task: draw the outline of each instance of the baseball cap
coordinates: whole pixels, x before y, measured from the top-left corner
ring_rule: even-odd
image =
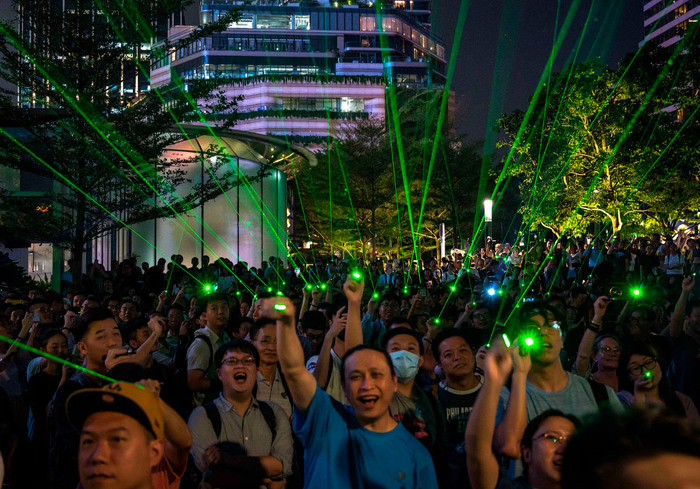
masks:
[[[164,438],[164,417],[157,398],[152,392],[134,384],[126,382],[114,382],[102,388],[94,388],[82,389],[69,396],[66,402],[66,413],[69,421],[77,431],[81,430],[86,419],[93,414],[99,412],[117,412],[132,417],[140,423],[158,439]]]

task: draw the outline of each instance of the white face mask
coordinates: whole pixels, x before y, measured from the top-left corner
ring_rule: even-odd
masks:
[[[420,358],[419,356],[405,350],[401,350],[390,353],[390,357],[399,382],[408,382],[416,376],[418,372],[418,366]]]

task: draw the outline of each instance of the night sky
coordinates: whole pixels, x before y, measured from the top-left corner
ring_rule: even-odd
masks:
[[[466,136],[467,141],[484,140],[489,122],[489,113],[498,114],[519,108],[525,110],[543,72],[552,48],[558,9],[560,27],[574,0],[461,0],[470,4],[458,53],[452,89],[456,92],[458,131]],[[590,21],[577,59],[581,61],[597,57],[614,68],[626,53],[636,51],[643,36],[643,2],[639,0],[582,0],[554,64],[554,71],[561,71],[578,42],[590,10]],[[446,41],[448,53],[452,53],[460,0],[433,0],[433,31]],[[496,70],[497,58],[501,59]]]

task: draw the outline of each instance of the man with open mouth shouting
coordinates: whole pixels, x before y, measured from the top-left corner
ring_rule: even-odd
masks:
[[[294,413],[293,426],[305,449],[305,488],[347,487],[360,488],[368,487],[437,489],[435,470],[429,452],[405,428],[391,417],[388,407],[397,388],[397,380],[389,354],[373,346],[360,345],[346,352],[341,365],[341,375],[344,391],[351,406],[345,406],[334,400],[319,387],[313,375],[305,369],[302,348],[295,330],[295,308],[290,300],[280,297],[263,300],[261,314],[276,320],[279,359],[294,401]],[[360,301],[349,299],[346,341],[361,333],[360,316]]]
[[[193,438],[192,455],[197,468],[205,474],[205,479],[211,487],[258,487],[263,485],[269,489],[284,487],[284,478],[291,474],[293,447],[290,424],[284,410],[276,404],[256,400],[253,394],[256,385],[260,359],[257,349],[247,341],[238,339],[225,344],[216,352],[215,359],[216,371],[222,385],[222,392],[218,398],[195,409],[191,415],[188,422]]]

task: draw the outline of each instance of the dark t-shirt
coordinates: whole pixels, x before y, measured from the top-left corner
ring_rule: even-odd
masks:
[[[68,420],[65,410],[66,400],[72,393],[84,388],[97,388],[102,386],[82,372],[76,372],[71,378],[59,387],[54,396],[49,412],[48,422],[50,459],[50,469],[53,489],[75,489],[79,481],[77,456],[79,444],[79,435]]]
[[[446,433],[447,439],[446,448],[451,482],[453,487],[470,488],[466,464],[465,444],[464,435],[467,423],[482,384],[469,391],[458,391],[450,388],[441,383],[437,391],[438,399],[443,407],[446,424]]]
[[[34,428],[32,434],[32,441],[48,446],[47,417],[47,407],[58,387],[62,375],[50,375],[44,371],[40,371],[35,374],[29,379],[28,386],[28,402],[33,414],[34,424]]]

